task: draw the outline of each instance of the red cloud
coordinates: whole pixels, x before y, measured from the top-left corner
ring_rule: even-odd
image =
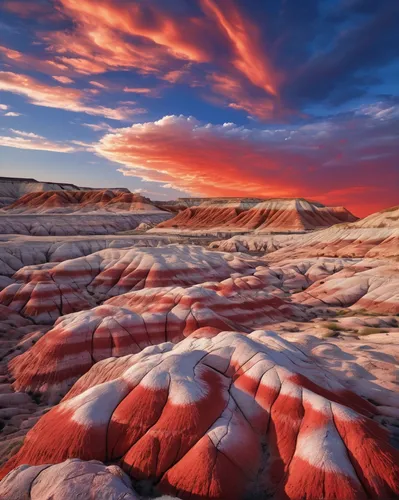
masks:
[[[255,116],[261,119],[265,119],[272,118],[276,113],[276,101],[266,94],[256,95],[249,93],[247,89],[241,84],[239,79],[226,75],[213,73],[208,76],[208,80],[214,92],[222,97],[224,103],[231,108],[245,111],[250,115]]]
[[[280,79],[265,50],[258,27],[241,12],[232,0],[217,3],[213,0],[197,0],[203,11],[198,8],[194,16],[186,11],[176,13],[169,5],[151,0],[140,2],[101,0],[59,0],[58,5],[64,16],[73,20],[73,28],[69,30],[54,30],[40,37],[47,45],[47,54],[45,60],[40,60],[35,56],[3,48],[4,56],[16,66],[39,69],[53,76],[55,69],[65,74],[55,76],[72,77],[78,74],[91,75],[104,73],[111,70],[134,69],[143,74],[151,74],[171,84],[183,83],[196,87],[210,87],[214,93],[207,91],[207,97],[212,98],[217,104],[244,111],[265,120],[279,113],[278,84]]]
[[[178,19],[156,9],[148,3],[126,3],[118,5],[109,0],[99,0],[95,2],[88,0],[60,0],[64,10],[82,23],[93,28],[100,26],[109,28],[130,35],[143,37],[156,44],[163,46],[175,57],[203,63],[209,59],[207,52],[197,43],[202,27],[200,21],[194,18],[186,18],[184,24],[180,24]]]
[[[277,86],[277,76],[266,56],[265,48],[262,45],[259,32],[258,27],[246,19],[231,0],[225,0],[222,4],[213,0],[201,0],[205,10],[210,12],[215,18],[219,26],[226,34],[233,47],[235,55],[233,63],[236,68],[247,77],[251,83],[276,97],[278,93]]]
[[[60,12],[54,9],[51,9],[49,3],[41,3],[37,1],[27,0],[6,0],[2,2],[1,8],[10,12],[18,15],[22,17],[35,17],[41,20],[49,20],[53,21],[58,20],[61,18]]]
[[[230,124],[218,125],[202,124],[193,118],[167,116],[158,121],[133,125],[129,128],[119,129],[105,135],[95,147],[97,153],[124,166],[121,170],[124,174],[164,183],[189,193],[210,196],[307,197],[321,201],[328,205],[344,205],[360,216],[390,204],[395,205],[397,178],[393,159],[379,160],[377,170],[376,163],[361,157],[361,151],[354,146],[354,156],[334,165],[339,136],[345,134],[345,124],[330,125],[326,123],[293,129],[271,130],[247,129]],[[386,181],[391,177],[390,190],[386,189]],[[386,190],[385,196],[381,197],[381,188]],[[380,172],[383,167],[385,171],[383,179]]]

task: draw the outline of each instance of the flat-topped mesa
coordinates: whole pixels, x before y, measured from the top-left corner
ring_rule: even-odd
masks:
[[[160,212],[159,208],[153,205],[151,201],[147,198],[135,193],[126,192],[119,190],[89,190],[87,191],[80,190],[76,191],[53,191],[35,192],[26,194],[5,209],[7,213],[16,214],[44,214],[67,213],[109,212],[113,213],[124,212]]]
[[[137,485],[147,483],[155,485],[160,493],[172,494],[184,499],[217,499],[270,498],[292,500],[305,499],[394,499],[399,497],[399,452],[389,442],[389,432],[372,419],[378,412],[377,407],[345,387],[333,371],[323,368],[302,348],[272,332],[259,330],[246,335],[236,332],[219,332],[206,327],[177,344],[168,342],[150,347],[135,355],[107,359],[97,364],[76,383],[60,404],[46,413],[30,431],[18,453],[7,462],[1,472],[2,476],[17,466],[63,463],[68,458],[93,459],[121,466]]]
[[[325,227],[344,222],[351,222],[358,219],[343,207],[328,207],[316,202],[311,202],[301,198],[285,199],[269,199],[263,200],[255,198],[194,198],[192,203],[198,203],[198,205],[191,206],[179,213],[173,218],[158,225],[153,231],[161,229],[194,230],[214,230],[267,232],[280,231],[305,231]],[[187,199],[182,199],[185,203]]]
[[[0,208],[8,206],[17,200],[22,196],[28,193],[41,192],[51,190],[58,190],[62,191],[79,190],[80,188],[74,184],[64,183],[41,182],[31,178],[0,177]]]
[[[273,261],[277,261],[301,257],[339,257],[362,258],[366,257],[375,258],[397,258],[399,254],[399,205],[370,215],[363,219],[354,222],[338,224],[317,232],[298,235],[292,234],[281,234],[277,235],[263,234],[260,230],[254,235],[237,235],[225,240],[215,241],[210,244],[210,248],[226,251],[251,251],[273,253],[270,257]],[[333,209],[346,213],[346,209],[337,207]]]

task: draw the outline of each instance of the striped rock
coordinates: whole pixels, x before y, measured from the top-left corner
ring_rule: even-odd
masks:
[[[50,214],[24,215],[8,213],[0,217],[0,234],[15,234],[37,236],[64,236],[87,235],[103,235],[114,234],[123,231],[133,230],[142,223],[153,225],[157,224],[171,217],[170,213],[160,211],[156,212],[133,212],[103,213],[99,212],[64,214]]]
[[[98,500],[102,499],[113,500],[138,500],[139,496],[133,491],[130,479],[119,467],[112,465],[107,467],[98,461],[85,462],[78,459],[70,459],[60,464],[34,466],[22,465],[11,472],[0,482],[0,499],[5,500],[20,500],[24,499],[35,500],[74,499],[89,499]]]
[[[12,204],[5,208],[7,213],[26,214],[60,213],[93,212],[119,212],[123,211],[132,212],[160,212],[159,208],[152,204],[151,200],[140,195],[134,193],[109,190],[84,190],[74,191],[42,191],[27,193]]]
[[[209,247],[223,251],[253,251],[273,253],[272,258],[277,261],[286,258],[332,257],[369,258],[389,258],[398,256],[399,248],[399,207],[395,207],[375,213],[361,220],[347,224],[340,224],[331,228],[309,234],[281,235],[251,235],[235,236],[227,240],[217,241],[211,243]]]
[[[384,227],[399,228],[399,205],[372,214],[356,222],[354,226],[358,227],[373,228],[382,228]]]
[[[13,283],[0,292],[0,305],[7,306],[13,311],[20,313],[24,317],[32,320],[38,324],[53,324],[55,320],[61,316],[93,307],[95,303],[88,294],[72,284],[56,283],[52,281],[46,282],[35,281],[27,283]]]
[[[354,310],[366,310],[370,312],[384,314],[399,314],[399,264],[387,261],[379,260],[365,259],[351,265],[332,275],[317,281],[303,292],[292,296],[295,302],[313,306],[328,306],[349,307]]]
[[[344,226],[340,225],[308,234],[254,235],[235,236],[224,240],[212,242],[208,247],[225,252],[264,252],[272,255],[268,256],[277,261],[292,258],[329,257],[350,258],[389,258],[398,256],[399,242],[399,227],[368,228],[359,227],[354,224],[348,224]]]
[[[7,279],[12,277],[18,270],[25,266],[36,265],[52,262],[59,262],[84,256],[109,248],[123,248],[136,246],[141,247],[154,247],[179,242],[180,238],[175,236],[137,235],[88,236],[52,237],[38,237],[13,235],[7,237],[5,241],[0,241],[0,279],[5,282],[0,281],[0,288],[7,286],[12,281]]]
[[[134,248],[111,248],[79,258],[57,263],[26,267],[15,273],[14,279],[25,282],[44,281],[50,281],[60,284],[74,284],[87,291],[97,300],[102,300],[134,290],[153,287],[172,286],[188,286],[211,280],[219,281],[229,277],[234,273],[245,274],[253,273],[257,265],[263,263],[258,259],[247,256],[233,256],[227,253],[212,252],[197,246],[170,245],[166,247],[142,249]]]
[[[210,327],[218,331],[226,329],[248,331],[276,321],[307,318],[298,305],[294,306],[262,290],[265,281],[255,276],[247,276],[234,279],[230,278],[220,283],[213,282],[186,288],[179,287],[151,288],[129,293],[110,299],[100,306],[87,311],[69,315],[57,321],[53,329],[44,336],[27,352],[13,359],[8,366],[15,379],[14,388],[19,391],[32,391],[44,393],[51,400],[66,391],[76,379],[87,371],[94,363],[112,356],[121,356],[138,352],[148,346],[170,341],[176,343],[183,339],[199,328]]]
[[[214,198],[204,201],[195,207],[191,207],[179,213],[173,218],[159,224],[154,231],[162,229],[175,230],[210,230],[214,231],[223,230],[256,230],[256,232],[281,230],[292,231],[301,231],[330,226],[339,223],[356,221],[356,217],[343,207],[326,207],[319,203],[312,202],[302,199],[289,199],[249,200],[237,198],[223,199]]]
[[[177,344],[165,343],[147,348],[139,354],[105,360],[95,366],[77,382],[61,403],[41,418],[28,434],[21,449],[1,470],[2,476],[21,464],[36,466],[48,463],[60,463],[71,457],[119,464],[133,479],[135,484],[148,483],[156,485],[162,493],[177,495],[183,499],[195,498],[212,499],[272,498],[296,500],[341,499],[396,499],[399,495],[399,452],[390,445],[387,431],[371,419],[377,411],[372,404],[344,388],[334,376],[325,372],[293,344],[270,332],[256,331],[248,335],[232,332],[190,337]]]

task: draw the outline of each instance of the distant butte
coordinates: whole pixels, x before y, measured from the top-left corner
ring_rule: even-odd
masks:
[[[213,199],[194,199],[198,205],[188,207],[173,218],[159,224],[152,232],[168,230],[172,233],[174,229],[178,231],[254,231],[258,232],[292,231],[303,231],[326,227],[343,222],[351,222],[358,219],[343,207],[326,207],[320,203],[312,202],[300,198],[286,199],[268,199],[264,200],[247,198],[215,198]],[[187,198],[180,201],[188,204]]]

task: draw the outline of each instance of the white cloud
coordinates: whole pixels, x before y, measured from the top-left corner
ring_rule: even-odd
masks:
[[[50,141],[43,137],[33,133],[15,130],[10,130],[19,137],[4,136],[0,136],[0,146],[14,148],[18,149],[33,150],[66,153],[74,152],[76,149],[70,146]]]
[[[71,84],[75,81],[70,78],[65,76],[52,76],[53,79],[61,83],[66,84]]]
[[[14,129],[11,128],[10,131],[19,136],[24,137],[36,139],[46,139],[42,136],[38,135],[31,132],[27,132]]]
[[[99,82],[95,81],[90,81],[89,83],[94,86],[102,89],[107,89],[109,88],[105,85]]]

